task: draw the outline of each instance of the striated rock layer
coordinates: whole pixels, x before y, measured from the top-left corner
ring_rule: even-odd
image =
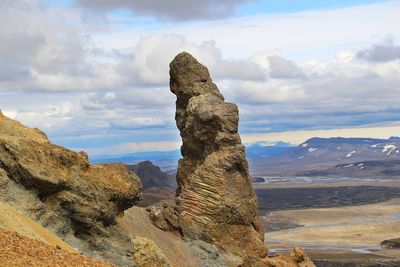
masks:
[[[258,215],[258,203],[249,174],[245,151],[238,133],[238,109],[236,105],[224,102],[224,98],[212,80],[206,67],[202,65],[188,53],[181,53],[170,63],[170,89],[177,96],[176,107],[176,122],[183,141],[181,152],[183,157],[179,162],[177,176],[178,188],[174,206],[170,207],[164,206],[163,216],[168,225],[161,219],[157,218],[157,211],[152,214],[156,224],[163,228],[173,227],[179,230],[183,237],[212,243],[227,252],[244,257],[265,257],[267,250],[263,242],[264,236],[263,228]]]
[[[126,233],[121,230],[116,221],[117,215],[130,207],[141,198],[141,184],[139,178],[127,170],[124,164],[115,164],[93,165],[89,164],[87,154],[83,152],[77,153],[51,143],[43,132],[37,129],[31,129],[15,121],[8,118],[0,113],[0,200],[10,204],[47,228],[51,230],[70,244],[88,255],[106,259],[120,265],[134,265],[132,256],[133,252],[131,241]]]
[[[207,68],[201,64],[189,54],[184,52],[176,56],[170,65],[170,89],[177,96],[176,105],[176,122],[182,138],[183,144],[181,148],[182,158],[179,162],[177,174],[178,189],[175,199],[172,203],[165,202],[158,206],[153,207],[150,215],[155,225],[164,230],[177,230],[187,240],[201,240],[207,243],[215,245],[224,256],[224,266],[314,266],[310,260],[299,250],[275,258],[267,257],[267,249],[264,243],[264,233],[258,213],[259,208],[257,198],[252,186],[252,180],[249,174],[248,165],[245,154],[245,150],[238,133],[238,107],[234,104],[225,102],[223,96],[213,82]]]

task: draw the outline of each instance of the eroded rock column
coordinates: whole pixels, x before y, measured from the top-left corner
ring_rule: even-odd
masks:
[[[223,96],[212,81],[208,69],[187,53],[181,53],[170,63],[170,89],[177,96],[176,107],[176,122],[182,138],[183,144],[181,148],[182,158],[179,162],[177,175],[178,189],[173,210],[168,212],[165,216],[170,223],[180,230],[181,234],[185,237],[193,239],[198,239],[215,244],[225,251],[245,257],[265,257],[266,249],[263,242],[264,234],[258,215],[258,203],[249,174],[245,151],[238,133],[238,107],[234,104],[226,103]]]

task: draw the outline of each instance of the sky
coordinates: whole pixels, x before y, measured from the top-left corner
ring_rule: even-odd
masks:
[[[400,30],[400,1],[373,1],[221,0],[167,0],[161,1],[117,0],[1,0],[0,5],[0,17],[3,25],[0,30],[0,108],[4,114],[29,126],[39,128],[46,132],[52,141],[72,149],[88,151],[91,155],[127,153],[141,151],[171,150],[180,147],[180,138],[174,122],[175,97],[169,90],[168,64],[179,52],[188,51],[209,68],[213,79],[227,100],[238,105],[240,114],[240,133],[245,144],[260,141],[282,141],[298,144],[313,136],[380,137],[400,136]]]

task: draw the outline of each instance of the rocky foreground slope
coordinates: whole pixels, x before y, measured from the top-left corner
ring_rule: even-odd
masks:
[[[10,204],[59,236],[72,246],[77,248],[87,255],[106,259],[117,264],[129,264],[132,251],[131,241],[116,223],[117,216],[137,202],[141,196],[141,184],[138,177],[127,170],[123,164],[115,164],[93,165],[89,164],[87,154],[83,152],[77,153],[51,143],[44,133],[37,129],[31,129],[0,114],[0,200]]]
[[[89,258],[83,256],[76,252],[71,252],[64,250],[57,246],[52,246],[43,242],[9,231],[0,229],[0,266],[18,266],[41,267],[52,267],[56,266],[63,267],[75,266],[96,267],[113,267],[113,265]]]
[[[187,267],[194,266],[315,266],[299,248],[290,253],[273,257],[268,256],[263,240],[264,234],[258,214],[258,204],[249,174],[244,149],[238,134],[238,110],[236,105],[227,103],[212,80],[207,69],[189,54],[183,53],[177,56],[171,64],[171,91],[177,95],[176,121],[183,140],[182,155],[177,176],[178,190],[173,203],[165,202],[151,208],[150,213],[139,207],[130,208],[142,197],[142,186],[137,176],[127,170],[124,164],[89,164],[86,152],[77,153],[51,143],[44,133],[37,129],[31,129],[0,114],[0,199],[49,230],[70,245],[86,255],[108,261],[118,266],[183,266]]]
[[[75,252],[79,251],[70,246],[62,240],[57,236],[47,229],[43,227],[11,206],[5,203],[0,201],[0,228],[3,229],[40,241],[49,245],[56,246],[68,252]],[[1,262],[0,266],[2,266]]]

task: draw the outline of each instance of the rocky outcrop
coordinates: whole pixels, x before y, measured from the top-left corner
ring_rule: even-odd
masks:
[[[188,53],[181,53],[170,63],[170,89],[177,96],[176,107],[176,122],[183,141],[181,152],[183,157],[179,162],[177,176],[178,188],[174,205],[164,205],[161,209],[154,208],[152,216],[156,224],[163,228],[174,228],[179,230],[183,237],[203,241],[214,244],[224,251],[238,255],[244,258],[251,257],[261,258],[266,256],[267,250],[263,243],[264,233],[258,215],[258,202],[253,189],[243,146],[238,133],[238,109],[236,105],[224,102],[224,98],[212,80],[206,67],[202,65]]]
[[[179,185],[175,209],[179,228],[184,237],[203,240],[217,245],[227,251],[246,257],[265,257],[266,249],[263,242],[264,234],[258,215],[258,203],[249,174],[245,151],[238,133],[238,109],[236,105],[226,102],[216,86],[212,81],[208,70],[190,55],[186,53],[181,53],[170,63],[170,89],[177,96],[176,107],[176,120],[177,126],[180,131],[183,143],[181,150],[183,158],[179,161],[177,180]]]
[[[267,249],[264,244],[264,233],[258,213],[258,201],[252,186],[252,180],[249,174],[248,165],[245,154],[245,150],[238,133],[238,109],[235,104],[227,103],[215,84],[213,83],[207,68],[201,64],[189,54],[184,52],[176,56],[170,65],[170,89],[177,96],[176,105],[176,122],[182,138],[183,144],[181,148],[182,158],[179,162],[177,174],[178,189],[175,199],[172,203],[165,201],[157,206],[152,207],[150,216],[156,226],[162,229],[179,231],[185,240],[200,240],[217,247],[216,258],[221,258],[220,254],[225,255],[225,266],[284,266],[277,262],[279,258],[267,258]],[[303,254],[295,250],[296,255],[281,256],[280,262],[287,262],[292,267],[291,263],[306,263],[298,266],[313,266],[312,263],[307,265]]]
[[[133,241],[134,252],[133,257],[134,255],[135,263],[140,267],[155,267],[153,266],[162,267],[173,267],[164,254],[152,240],[142,237],[136,237]]]
[[[0,200],[12,205],[61,237],[70,244],[91,256],[103,258],[120,265],[133,265],[131,240],[120,230],[116,220],[117,216],[140,199],[141,195],[141,184],[139,178],[134,174],[128,171],[124,164],[109,164],[91,165],[88,160],[87,154],[83,152],[77,153],[51,143],[43,132],[37,129],[31,129],[0,114]]]
[[[295,247],[292,252],[281,254],[274,257],[264,259],[263,262],[266,266],[271,267],[315,267],[314,263],[313,263],[309,257],[305,256],[304,252],[301,248],[297,247]],[[248,265],[251,266],[253,265]]]
[[[384,240],[384,241],[380,243],[380,245],[382,248],[391,249],[400,249],[400,238],[396,238],[394,239]]]

